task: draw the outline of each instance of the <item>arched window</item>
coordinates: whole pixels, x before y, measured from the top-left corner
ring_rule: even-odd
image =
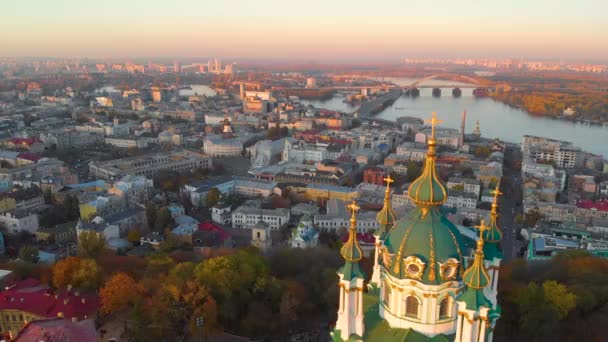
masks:
[[[390,302],[391,289],[389,284],[385,280],[383,288],[383,300],[386,306],[389,306]]]
[[[450,301],[448,297],[447,297],[442,300],[441,301],[439,305],[439,319],[444,319],[449,318],[450,314],[449,310],[450,306]]]
[[[416,318],[418,317],[419,303],[418,299],[415,296],[411,295],[406,298],[404,302],[405,306],[405,315],[409,317],[413,317]]]

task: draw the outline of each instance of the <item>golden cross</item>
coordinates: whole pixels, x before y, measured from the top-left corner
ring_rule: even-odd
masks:
[[[477,228],[479,230],[480,234],[480,240],[483,240],[483,232],[487,230],[489,230],[490,227],[485,224],[485,220],[482,219],[479,225],[474,227]]]
[[[352,211],[353,215],[356,214],[354,213],[360,209],[360,208],[356,203],[354,199],[352,202],[352,203],[347,206],[349,210],[350,209]]]
[[[499,190],[499,184],[497,184],[495,189],[493,190],[492,191],[494,195],[495,198],[497,198],[497,197],[502,195],[504,193]]]
[[[388,186],[391,186],[389,185],[395,181],[389,176],[391,175],[387,175],[387,177],[383,179],[386,183],[388,188]]]
[[[425,120],[425,122],[429,122],[431,123],[432,131],[432,137],[434,140],[435,136],[435,128],[436,124],[441,123],[444,121],[442,120],[437,119],[437,113],[435,112],[432,113],[432,118],[429,120]]]

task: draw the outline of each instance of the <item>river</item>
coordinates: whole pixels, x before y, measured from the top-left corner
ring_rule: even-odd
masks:
[[[479,119],[482,136],[488,138],[497,138],[509,142],[521,143],[523,135],[535,135],[573,142],[577,146],[589,152],[602,155],[608,159],[608,127],[578,123],[530,115],[525,111],[505,105],[488,98],[477,98],[472,95],[472,89],[468,88],[462,89],[462,96],[454,99],[450,88],[443,88],[441,98],[432,97],[432,88],[421,88],[419,97],[415,98],[402,96],[396,102],[375,116],[379,118],[393,121],[399,116],[410,116],[428,119],[433,111],[437,112],[438,118],[445,121],[441,125],[452,128],[460,128],[462,111],[467,110],[466,132],[471,133],[475,127],[475,123]],[[352,112],[357,108],[344,102],[344,96],[339,94],[328,100],[322,101],[301,100],[302,103],[310,104],[316,107],[347,112]],[[444,85],[458,83],[453,81],[431,80],[423,84],[440,87]],[[416,80],[410,79],[396,79],[384,78],[385,81],[390,81],[402,85],[409,85]]]

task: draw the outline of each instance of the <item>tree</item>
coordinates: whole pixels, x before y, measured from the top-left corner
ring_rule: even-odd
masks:
[[[486,159],[490,156],[491,152],[491,151],[488,147],[484,146],[477,146],[473,151],[474,156],[481,159]]]
[[[90,258],[95,259],[108,253],[107,247],[107,243],[104,236],[94,231],[85,231],[80,234],[78,238],[78,252],[81,257],[86,258]]]
[[[127,274],[121,272],[112,276],[99,291],[101,303],[101,311],[106,314],[109,314],[121,311],[138,302],[142,298],[144,291],[142,284],[136,281]]]
[[[171,227],[173,223],[173,219],[168,209],[164,208],[159,211],[158,212],[154,225],[153,229],[157,232],[162,232],[167,228],[171,228]]]
[[[23,246],[19,251],[19,258],[23,261],[29,263],[37,263],[39,260],[39,252],[38,248],[34,246],[29,245],[27,246]]]
[[[212,190],[211,188],[207,194],[206,201],[207,208],[208,207],[212,207],[216,205],[219,202],[221,194],[217,188],[212,188]]]
[[[158,211],[158,207],[152,202],[148,202],[145,206],[146,217],[149,229],[153,230],[156,220]]]
[[[64,288],[71,284],[73,284],[72,280],[73,274],[80,264],[80,257],[68,257],[57,262],[53,267],[53,275],[52,279],[53,285],[57,288]]]
[[[551,280],[552,281],[545,281],[543,284],[543,290],[546,302],[550,303],[552,308],[554,311],[558,320],[561,320],[566,317],[569,312],[576,306],[576,295],[568,291],[568,289],[563,285],[555,281]]]
[[[133,229],[128,232],[127,239],[130,242],[135,245],[139,245],[142,235],[141,231],[138,229]]]
[[[70,285],[76,288],[95,290],[98,288],[101,283],[101,269],[95,260],[91,259],[83,259],[79,257],[69,257],[57,262],[53,267],[53,274],[52,279],[53,285],[57,288],[65,288]]]

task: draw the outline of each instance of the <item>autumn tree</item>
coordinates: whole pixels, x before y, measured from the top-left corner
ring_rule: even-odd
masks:
[[[33,246],[24,246],[20,248],[19,253],[19,258],[23,261],[29,263],[37,263],[39,260],[39,251],[37,247]]]
[[[107,244],[104,236],[94,231],[86,231],[79,234],[78,241],[78,252],[81,257],[86,258],[90,258],[95,259],[108,253]]]
[[[125,309],[138,302],[142,298],[144,291],[143,286],[125,273],[121,272],[112,276],[99,291],[101,303],[101,311],[106,314],[116,313]]]
[[[98,288],[101,283],[101,269],[95,260],[91,259],[83,259],[79,257],[69,257],[57,262],[53,267],[53,275],[52,279],[53,285],[57,288],[65,288],[70,285],[76,288],[89,289],[93,290]]]
[[[129,242],[135,245],[139,245],[142,235],[141,231],[138,229],[133,229],[128,232],[127,239]]]

